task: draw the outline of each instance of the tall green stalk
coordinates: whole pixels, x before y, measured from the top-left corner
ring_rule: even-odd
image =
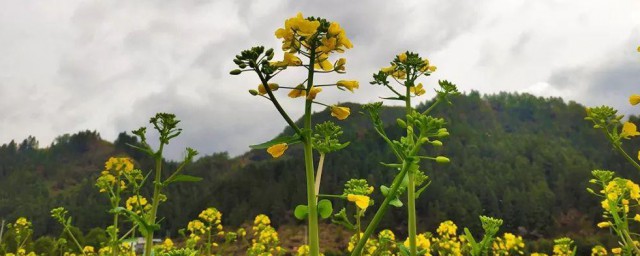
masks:
[[[158,207],[160,202],[160,198],[162,185],[162,156],[163,148],[164,144],[161,142],[158,150],[155,155],[155,175],[153,197],[152,202],[152,206],[149,218],[149,223],[155,224]],[[151,256],[153,249],[153,242],[154,234],[153,230],[149,230],[145,235],[145,243],[144,256]]]
[[[315,189],[315,177],[313,157],[313,152],[311,138],[311,121],[312,107],[313,99],[307,98],[305,102],[304,127],[303,136],[305,167],[307,194],[308,208],[308,237],[309,241],[310,255],[316,256],[319,255],[319,241],[318,218],[317,201]],[[313,44],[311,48],[307,85],[307,96],[313,86],[314,70],[313,66],[315,61],[315,44]]]
[[[417,232],[415,202],[415,174],[412,170],[408,172],[407,199],[408,225],[409,248],[411,256],[415,256],[417,253],[416,238]],[[412,80],[407,80],[405,85],[406,89],[405,100],[405,104],[406,114],[410,115],[413,110],[411,106],[411,102],[410,85],[412,85]],[[413,125],[411,120],[408,120],[407,125],[407,138],[413,142]],[[410,79],[410,74],[407,74],[409,79]]]

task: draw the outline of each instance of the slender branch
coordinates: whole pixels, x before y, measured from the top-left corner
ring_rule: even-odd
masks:
[[[267,81],[259,70],[255,69],[255,70],[259,77],[272,102],[278,111],[289,125],[298,135],[302,136],[303,134],[299,127],[295,124],[289,116],[284,110],[275,97],[275,96],[272,91],[269,87],[268,85],[268,81]]]
[[[315,181],[315,191],[318,196],[319,193],[320,185],[322,174],[325,157],[325,153],[320,153],[320,156],[318,164],[316,176]],[[316,198],[316,202],[318,200],[317,196]]]

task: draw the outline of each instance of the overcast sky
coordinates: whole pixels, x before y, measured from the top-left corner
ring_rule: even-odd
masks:
[[[255,75],[229,76],[234,55],[247,48],[260,44],[278,49],[280,45],[273,32],[300,10],[306,16],[320,16],[340,23],[355,46],[344,55],[347,59],[347,74],[323,76],[321,82],[356,78],[362,86],[355,94],[327,89],[317,98],[324,102],[371,102],[386,93],[380,88],[369,85],[371,73],[384,66],[400,51],[411,50],[429,58],[439,69],[424,84],[433,87],[438,79],[447,79],[456,83],[462,91],[478,90],[482,93],[509,92],[529,92],[536,95],[561,97],[590,106],[608,104],[632,114],[626,98],[633,93],[640,93],[640,54],[635,51],[640,42],[640,0],[603,1],[599,0],[564,1],[559,0],[447,1],[325,1],[152,0],[74,1],[0,0],[0,144],[34,135],[42,146],[49,145],[56,136],[88,129],[97,131],[107,140],[113,141],[119,132],[132,130],[147,124],[148,118],[157,112],[174,112],[182,121],[183,133],[170,147],[171,157],[179,157],[187,144],[205,154],[222,151],[236,155],[248,150],[248,145],[266,141],[286,126],[269,102],[249,95],[246,91],[258,85]],[[283,103],[295,119],[301,115],[301,100],[288,100],[283,98]],[[282,84],[295,84],[294,76],[278,80]]]

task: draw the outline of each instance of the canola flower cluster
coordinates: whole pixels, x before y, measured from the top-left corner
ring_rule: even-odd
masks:
[[[522,236],[518,236],[511,233],[506,233],[501,237],[497,237],[494,242],[492,246],[493,252],[497,255],[522,255],[524,254],[523,250],[525,246]]]
[[[253,237],[251,241],[251,245],[247,251],[247,255],[252,256],[284,255],[286,251],[280,246],[280,242],[277,231],[271,226],[271,222],[269,217],[263,214],[259,214],[261,215],[256,216],[254,220],[252,229],[253,233]]]

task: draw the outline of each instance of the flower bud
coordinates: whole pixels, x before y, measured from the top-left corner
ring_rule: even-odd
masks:
[[[435,140],[430,142],[433,146],[438,146],[438,147],[443,145],[443,144],[442,142],[438,140]]]
[[[239,69],[235,69],[229,72],[231,73],[229,74],[234,75],[239,75],[242,71]]]
[[[403,120],[399,118],[396,120],[398,125],[402,128],[406,128],[407,126],[406,122]]]
[[[437,158],[435,159],[437,163],[449,163],[450,161],[450,159],[446,157],[442,156],[437,156],[439,157],[435,157]]]
[[[249,92],[251,95],[256,96],[259,94],[257,90],[253,89],[250,89]]]

